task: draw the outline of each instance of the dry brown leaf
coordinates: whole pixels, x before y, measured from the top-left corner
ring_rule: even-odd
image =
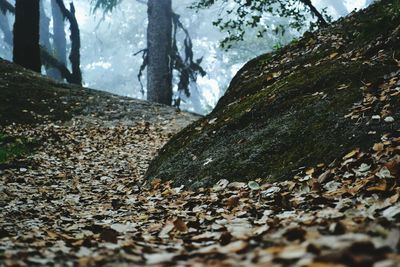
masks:
[[[173,223],[175,228],[176,229],[181,232],[187,232],[188,230],[188,228],[186,224],[181,218],[177,218]]]
[[[384,144],[382,143],[375,143],[373,147],[373,150],[377,152],[380,152],[384,150]]]
[[[239,199],[240,201],[239,197],[235,196],[231,196],[231,197],[227,199],[226,204],[228,209],[232,209],[238,206],[239,204]]]

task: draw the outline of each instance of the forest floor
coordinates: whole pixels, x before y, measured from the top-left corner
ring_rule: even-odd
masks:
[[[192,114],[179,112],[169,107],[57,83],[0,60],[0,185],[0,266],[143,266],[300,266],[319,267],[334,266],[391,267],[400,265],[400,130],[394,128],[369,148],[348,151],[328,165],[305,166],[293,171],[291,180],[275,183],[262,183],[261,179],[244,183],[220,180],[211,188],[193,191],[154,179],[151,183],[146,183],[143,178],[150,161],[161,147],[177,132],[199,117]],[[374,94],[365,94],[362,103],[356,103],[349,116],[358,118],[375,103],[387,112],[391,109],[389,100],[400,97],[400,70],[389,75]],[[397,117],[372,116],[374,123],[392,123]]]
[[[300,169],[291,181],[264,185],[259,181],[244,183],[220,181],[212,188],[189,191],[182,187],[176,188],[156,180],[144,187],[143,175],[152,157],[173,134],[198,117],[185,113],[177,113],[173,116],[152,111],[154,120],[146,120],[138,113],[137,117],[115,119],[105,115],[116,114],[115,105],[104,105],[101,114],[94,113],[78,116],[64,123],[49,123],[32,126],[11,125],[0,129],[5,134],[34,140],[37,145],[33,153],[25,157],[15,159],[9,164],[2,165],[0,172],[0,266],[27,266],[40,265],[63,266],[131,266],[144,265],[167,266],[181,265],[208,266],[396,266],[400,263],[399,247],[400,233],[399,227],[400,205],[399,165],[400,137],[393,135],[386,135],[368,151],[353,150],[328,166],[322,165]],[[126,109],[124,98],[114,98]],[[141,112],[149,112],[150,105]]]

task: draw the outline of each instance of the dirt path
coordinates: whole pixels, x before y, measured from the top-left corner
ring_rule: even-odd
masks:
[[[33,127],[11,126],[1,129],[11,134],[24,135],[40,141],[41,147],[24,162],[21,168],[0,171],[0,266],[31,266],[38,265],[61,266],[133,266],[147,265],[164,266],[184,265],[215,266],[394,266],[400,262],[398,251],[399,239],[400,191],[398,175],[400,138],[393,136],[383,136],[383,143],[367,152],[351,151],[343,160],[332,165],[299,170],[292,181],[276,184],[232,183],[222,180],[211,189],[192,192],[154,181],[151,189],[141,188],[143,174],[150,160],[171,135],[197,117],[183,113],[157,114],[148,120],[142,116],[131,117],[121,116],[111,110],[116,107],[110,104],[110,110],[80,116],[64,124],[50,124]],[[310,265],[317,262],[323,265]]]
[[[6,265],[52,264],[56,261],[60,264],[65,261],[68,253],[75,253],[66,245],[78,236],[68,234],[73,231],[86,240],[88,232],[97,233],[90,225],[102,225],[101,221],[108,217],[115,217],[114,223],[126,223],[126,218],[120,218],[118,209],[128,201],[135,202],[146,168],[158,149],[175,133],[199,117],[188,113],[174,112],[169,108],[164,110],[162,106],[147,104],[145,102],[115,97],[115,101],[100,102],[97,109],[89,108],[85,114],[65,123],[30,126],[10,126],[0,129],[5,133],[15,136],[23,136],[38,141],[40,146],[34,154],[18,163],[19,168],[0,170],[0,262]],[[114,110],[117,103],[119,112],[118,117]],[[67,253],[60,259],[59,254]]]

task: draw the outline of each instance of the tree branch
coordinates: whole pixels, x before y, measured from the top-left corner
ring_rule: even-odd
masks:
[[[324,17],[312,3],[311,0],[298,0],[302,3],[309,8],[312,14],[317,17],[317,18],[319,22],[322,27],[327,27],[329,25],[327,21],[326,21]]]
[[[41,45],[40,49],[41,51],[41,56],[44,64],[57,69],[61,74],[62,77],[66,79],[68,83],[74,83],[73,75],[72,74],[64,64],[57,59],[51,54],[43,47]]]
[[[15,14],[15,7],[6,0],[0,0],[0,11],[4,14],[6,14],[6,12],[11,12],[9,13]]]

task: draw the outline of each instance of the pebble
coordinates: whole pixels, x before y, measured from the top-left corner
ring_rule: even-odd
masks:
[[[383,120],[388,123],[390,123],[394,122],[394,118],[390,116],[387,117]]]

